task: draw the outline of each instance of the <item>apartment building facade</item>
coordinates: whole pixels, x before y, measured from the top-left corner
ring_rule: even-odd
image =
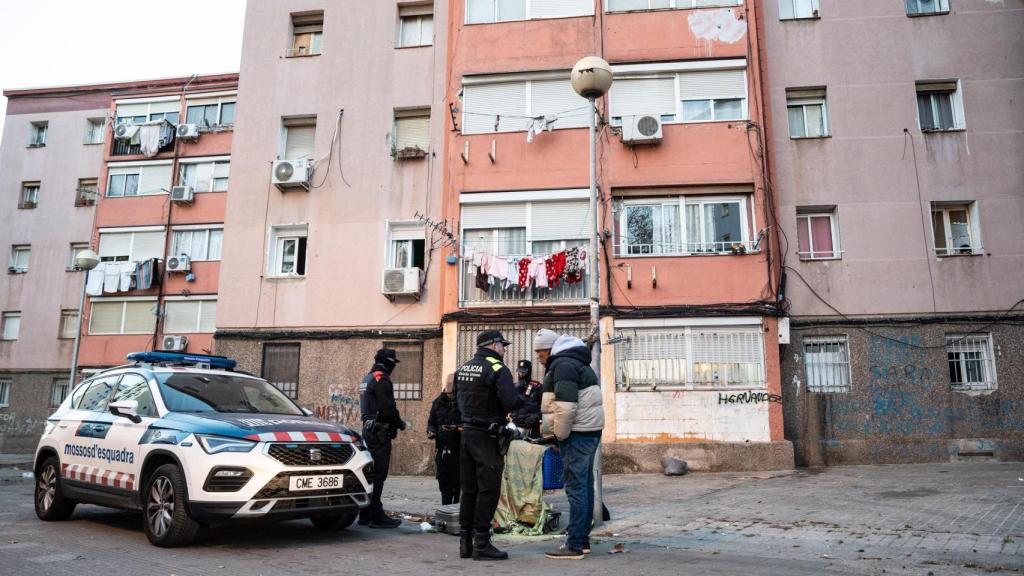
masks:
[[[75,253],[89,246],[97,184],[102,164],[107,109],[110,101],[110,85],[13,90],[3,92],[8,101],[0,158],[0,243],[9,260],[4,274],[0,275],[0,452],[30,452],[52,408],[67,395],[73,343],[84,274],[75,268]]]
[[[396,349],[401,363],[393,377],[400,409],[411,427],[400,436],[394,465],[407,472],[427,471],[432,461],[425,431],[430,402],[441,390],[440,292],[437,288],[447,239],[440,211],[445,119],[444,42],[446,3],[382,1],[369,3],[293,0],[286,2],[252,2],[247,5],[239,91],[241,101],[232,152],[232,183],[245,193],[228,196],[216,340],[217,352],[236,358],[243,369],[262,375],[321,417],[359,427],[358,385],[371,366],[375,350],[385,345]]]
[[[771,203],[765,189],[764,111],[757,3],[740,1],[642,0],[511,1],[454,0],[449,9],[444,217],[458,238],[441,276],[444,313],[443,372],[448,373],[474,353],[474,334],[486,328],[500,328],[513,343],[505,363],[533,359],[535,378],[543,373],[531,350],[532,334],[542,327],[582,337],[588,336],[589,275],[600,268],[602,375],[606,421],[603,440],[606,470],[655,472],[665,456],[680,457],[697,469],[785,468],[792,465],[792,450],[783,433],[775,294],[778,288]],[[581,57],[599,55],[611,64],[615,78],[609,94],[599,99],[598,158],[599,210],[589,213],[588,103],[571,89],[568,72]],[[595,216],[602,234],[599,260],[586,252]]]
[[[793,332],[781,351],[786,437],[794,442],[798,465],[942,461],[971,458],[1024,459],[1024,397],[1021,269],[1024,265],[1024,171],[1024,118],[1018,95],[1024,87],[1024,14],[1019,4],[973,0],[925,0],[856,2],[766,0],[763,46],[768,62],[773,187],[779,198],[779,223],[784,234],[786,291]]]
[[[99,266],[88,274],[86,284],[87,302],[78,364],[83,374],[124,363],[130,352],[150,350],[172,350],[196,353],[213,353],[226,199],[230,188],[231,150],[237,98],[238,73],[230,73],[123,83],[113,90],[105,111],[108,127],[99,173],[99,194],[90,241],[100,258]]]

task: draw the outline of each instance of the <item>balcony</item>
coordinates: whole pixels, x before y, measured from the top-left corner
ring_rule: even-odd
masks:
[[[529,287],[521,290],[515,282],[505,287],[496,283],[486,291],[475,287],[476,267],[468,260],[460,259],[460,307],[515,306],[572,305],[585,304],[589,297],[589,273],[584,273],[582,281],[571,284],[563,282],[554,288],[543,288]]]
[[[117,138],[116,133],[117,127],[115,127],[115,136],[112,143],[111,156],[123,156],[142,155],[142,150],[138,138],[139,131],[135,131],[133,136],[129,138]],[[174,145],[176,130],[176,126],[166,120],[162,120],[160,124],[160,134],[158,152],[167,152],[172,150]]]

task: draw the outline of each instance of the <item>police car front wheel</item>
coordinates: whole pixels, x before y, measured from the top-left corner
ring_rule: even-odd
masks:
[[[175,464],[165,464],[156,469],[146,482],[143,497],[145,534],[152,544],[162,547],[171,547],[185,545],[191,542],[199,528],[199,524],[187,516],[186,507],[187,493],[184,475]]]
[[[38,518],[45,521],[52,521],[65,520],[71,516],[77,504],[74,500],[66,498],[63,494],[59,472],[60,464],[57,456],[50,456],[43,463],[36,472],[36,480],[34,493],[35,509]]]

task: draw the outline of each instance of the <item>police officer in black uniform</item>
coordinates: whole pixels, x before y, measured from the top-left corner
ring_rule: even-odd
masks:
[[[502,560],[508,558],[508,554],[497,549],[490,542],[492,520],[499,501],[504,460],[500,447],[499,432],[506,423],[506,415],[522,406],[525,402],[516,390],[511,371],[502,362],[506,347],[509,343],[498,330],[490,330],[479,333],[476,341],[478,348],[473,358],[458,370],[455,383],[457,400],[463,423],[462,445],[460,457],[460,476],[462,491],[460,506],[460,557],[478,560]]]
[[[525,405],[510,414],[511,422],[518,427],[526,430],[530,438],[540,438],[542,384],[532,378],[532,362],[528,360],[520,360],[517,365],[516,372],[516,390],[525,398]]]
[[[390,375],[399,362],[393,349],[383,348],[376,352],[373,366],[360,385],[360,403],[364,438],[373,458],[373,472],[370,479],[373,483],[373,491],[369,506],[360,510],[359,525],[368,525],[372,528],[396,528],[402,520],[389,518],[384,512],[381,500],[384,483],[389,473],[392,440],[397,436],[398,430],[405,430],[405,424],[400,415],[394,396],[394,390]]]

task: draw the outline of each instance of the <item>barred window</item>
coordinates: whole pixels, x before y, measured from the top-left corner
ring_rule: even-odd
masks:
[[[66,398],[70,388],[69,380],[66,378],[53,379],[50,406],[54,408],[59,406]]]
[[[806,337],[803,341],[807,383],[808,391],[822,393],[846,393],[850,391],[850,372],[848,346],[846,336],[822,336],[820,337]]]
[[[394,385],[395,400],[423,400],[423,342],[385,342],[383,347],[394,349],[399,362],[391,375],[391,379]]]
[[[759,388],[765,386],[762,333],[758,327],[681,327],[677,328],[616,328],[616,336],[623,339],[616,346],[616,382],[620,389],[673,387],[694,388],[748,387]]]
[[[560,334],[564,334],[581,338],[586,338],[590,331],[588,323],[582,322],[578,323],[526,323],[504,324],[460,324],[458,334],[457,359],[460,366],[471,359],[477,350],[476,337],[483,330],[499,330],[511,344],[507,347],[503,363],[514,373],[519,360],[531,360],[533,369],[532,378],[539,381],[543,378],[544,370],[533,350],[533,338],[539,329],[546,328]]]
[[[264,344],[263,353],[261,375],[264,379],[278,388],[286,395],[294,400],[298,398],[299,373],[300,361],[300,343],[288,343],[286,344]]]
[[[946,345],[951,387],[980,390],[993,390],[997,388],[994,356],[992,352],[992,343],[991,334],[947,334],[946,339]]]
[[[0,407],[5,407],[9,406],[9,401],[10,391],[12,384],[12,378],[0,378]]]

